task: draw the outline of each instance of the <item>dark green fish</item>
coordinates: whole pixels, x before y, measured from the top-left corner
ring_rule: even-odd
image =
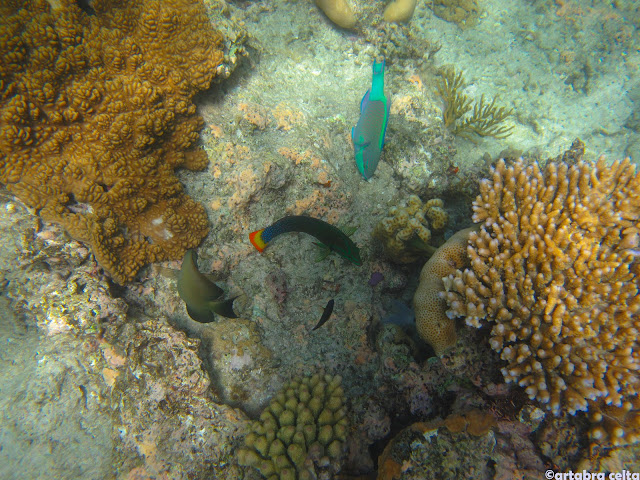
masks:
[[[312,330],[313,331],[317,329],[323,325],[330,317],[332,313],[334,306],[334,299],[331,299],[327,304],[321,317],[319,321],[316,325]]]
[[[237,297],[227,300],[220,299],[223,295],[223,290],[210,280],[198,270],[197,263],[197,253],[190,249],[185,254],[177,283],[179,296],[185,302],[188,314],[194,320],[203,323],[209,323],[215,320],[214,313],[229,318],[238,318],[233,309],[233,302]]]
[[[358,266],[362,265],[359,249],[348,235],[335,226],[316,218],[305,216],[286,216],[267,227],[249,234],[250,241],[261,253],[268,243],[275,237],[281,234],[291,232],[301,232],[309,234],[315,237],[324,245],[334,252]]]

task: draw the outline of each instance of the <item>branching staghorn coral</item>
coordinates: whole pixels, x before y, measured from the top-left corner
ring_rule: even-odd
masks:
[[[440,73],[440,77],[437,87],[438,94],[445,100],[445,109],[443,113],[443,119],[446,127],[451,127],[453,134],[472,139],[474,134],[481,137],[488,136],[500,139],[510,135],[513,127],[503,125],[505,119],[511,115],[514,110],[496,106],[497,97],[492,98],[491,102],[485,102],[485,98],[482,94],[480,101],[475,103],[462,92],[465,83],[461,73],[452,68],[443,68]],[[464,117],[470,110],[472,115]]]
[[[615,445],[636,442],[640,437],[640,343],[638,339],[640,331],[640,175],[628,159],[609,165],[601,158],[594,164],[580,162],[571,166],[550,161],[542,171],[537,164],[527,166],[521,161],[509,167],[501,160],[493,170],[492,178],[481,183],[480,194],[474,202],[474,221],[481,224],[479,232],[471,234],[467,250],[471,268],[458,270],[444,279],[449,317],[462,316],[470,326],[492,325],[490,344],[508,364],[501,370],[506,380],[524,387],[530,398],[538,400],[554,413],[588,411],[593,424],[591,438]]]

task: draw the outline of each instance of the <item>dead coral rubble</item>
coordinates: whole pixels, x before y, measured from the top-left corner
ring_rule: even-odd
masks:
[[[195,0],[142,1],[122,2],[98,0],[92,3],[96,15],[87,15],[72,0],[60,0],[55,8],[43,0],[13,0],[0,5],[0,182],[47,220],[61,223],[72,236],[89,244],[99,262],[119,284],[130,281],[145,263],[182,257],[186,249],[196,246],[208,232],[208,221],[203,207],[184,194],[174,171],[178,167],[201,171],[207,164],[206,154],[195,146],[203,123],[192,101],[194,94],[209,87],[223,58],[221,35],[212,29],[201,4]]]
[[[527,167],[521,160],[510,167],[501,160],[493,170],[492,178],[480,183],[480,194],[474,202],[474,222],[482,223],[480,230],[471,234],[468,249],[470,268],[458,270],[444,279],[449,316],[464,316],[467,324],[478,327],[489,322],[492,326],[490,344],[508,364],[502,371],[506,380],[523,386],[530,398],[538,400],[554,413],[588,411],[594,425],[590,433],[594,440],[616,445],[636,442],[640,437],[640,345],[637,340],[640,323],[639,276],[640,272],[640,175],[628,159],[608,165],[602,158],[595,164],[580,162],[571,166],[550,161],[543,170],[536,164]]]

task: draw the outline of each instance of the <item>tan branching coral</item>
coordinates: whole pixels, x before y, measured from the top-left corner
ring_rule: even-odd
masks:
[[[530,398],[538,400],[554,413],[588,411],[593,422],[592,437],[617,444],[637,441],[640,437],[640,375],[640,294],[640,175],[628,159],[609,165],[602,158],[595,164],[580,162],[571,166],[550,161],[542,171],[537,164],[527,166],[521,161],[508,168],[501,160],[493,171],[492,178],[480,184],[480,194],[474,202],[474,221],[482,224],[479,232],[470,234],[468,251],[471,268],[458,270],[444,280],[449,316],[463,316],[470,326],[492,323],[490,344],[508,364],[502,371],[506,380],[523,386]]]
[[[439,199],[432,199],[424,203],[417,195],[412,195],[398,206],[391,207],[387,216],[378,223],[374,230],[374,236],[381,241],[386,255],[393,261],[397,263],[412,263],[426,254],[432,253],[436,248],[428,246],[432,233],[429,227],[435,230],[442,230],[448,222],[448,215],[444,208],[444,202]]]
[[[203,123],[192,101],[194,95],[209,86],[223,58],[221,35],[212,29],[201,4],[195,0],[140,0],[125,2],[98,0],[91,2],[96,15],[87,15],[73,0],[59,0],[50,4],[44,0],[3,0],[0,10],[0,181],[45,219],[61,223],[73,237],[90,244],[98,262],[120,283],[131,280],[141,266],[149,262],[181,257],[188,248],[196,246],[208,232],[208,222],[204,209],[185,194],[173,171],[178,167],[201,171],[207,164],[206,154],[195,146]]]

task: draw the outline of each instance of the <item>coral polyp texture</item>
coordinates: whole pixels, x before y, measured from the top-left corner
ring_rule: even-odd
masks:
[[[223,58],[221,35],[212,28],[201,4],[195,0],[158,0],[121,2],[102,0],[91,2],[96,14],[88,15],[73,0],[61,0],[50,4],[43,0],[4,0],[0,7],[0,182],[46,220],[61,223],[72,236],[89,244],[97,260],[119,284],[129,281],[146,262],[180,258],[188,248],[196,246],[208,232],[208,221],[203,207],[186,195],[173,171],[178,167],[201,171],[207,164],[206,154],[196,145],[203,122],[192,101],[194,94],[209,87]]]
[[[385,253],[391,260],[397,263],[411,263],[435,249],[428,245],[431,239],[432,230],[442,230],[448,222],[448,215],[444,208],[444,202],[440,199],[432,199],[424,203],[415,195],[411,195],[398,206],[390,208],[388,215],[379,222],[374,230],[374,236],[382,241],[382,245]]]
[[[430,258],[421,270],[418,287],[414,295],[413,302],[417,331],[421,338],[433,347],[435,354],[440,356],[456,343],[457,339],[455,321],[447,316],[447,305],[440,293],[444,291],[443,278],[453,273],[459,268],[468,265],[466,250],[469,236],[475,228],[471,227],[460,231],[449,238]]]
[[[273,480],[301,480],[321,478],[332,478],[340,469],[344,454],[344,446],[348,425],[340,376],[317,374],[296,379],[285,385],[262,413],[258,421],[253,422],[252,431],[245,437],[245,446],[238,451],[238,464],[257,468],[266,479]]]
[[[492,324],[490,344],[508,364],[501,370],[506,380],[523,386],[531,399],[537,399],[555,414],[588,411],[593,424],[591,437],[614,445],[635,442],[640,438],[640,375],[640,346],[638,339],[640,324],[640,175],[628,159],[608,165],[601,157],[595,164],[582,162],[572,165],[550,161],[543,170],[536,164],[526,166],[521,160],[509,167],[501,160],[492,171],[492,178],[481,182],[480,193],[473,205],[473,220],[481,224],[480,230],[470,234],[468,252],[470,268],[458,270],[444,279],[449,316],[464,316],[467,324],[475,327]]]

